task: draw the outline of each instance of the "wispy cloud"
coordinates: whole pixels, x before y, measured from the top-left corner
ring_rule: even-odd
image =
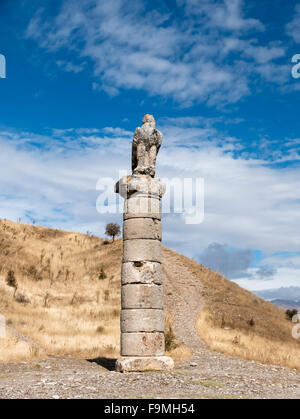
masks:
[[[70,62],[69,62],[62,60],[57,60],[56,62],[57,66],[62,68],[63,69],[68,72],[72,72],[76,74],[82,72],[86,65],[86,63],[81,63],[80,65],[76,65]]]
[[[78,129],[54,130],[53,134],[45,135],[13,131],[9,130],[0,132],[1,156],[1,170],[0,217],[17,220],[20,216],[23,221],[35,220],[40,223],[67,229],[83,231],[89,230],[98,234],[103,235],[106,217],[98,214],[96,210],[96,202],[97,196],[96,185],[98,178],[110,176],[117,181],[119,168],[128,169],[129,163],[123,157],[130,146],[128,135],[122,136],[122,129],[119,135],[96,134],[94,129],[86,129]],[[115,215],[109,215],[110,220]]]
[[[196,16],[201,19],[201,24],[208,26],[236,32],[241,32],[253,29],[260,31],[264,31],[264,25],[259,20],[251,18],[244,18],[243,8],[244,4],[241,0],[225,0],[220,2],[209,0],[203,0],[200,2],[197,0],[178,0],[178,3],[184,6],[187,15]]]
[[[297,228],[300,224],[300,167],[296,165],[280,169],[277,162],[283,160],[280,154],[267,164],[265,160],[254,154],[250,156],[243,153],[243,143],[237,138],[227,136],[216,128],[221,118],[204,119],[197,117],[163,118],[157,124],[165,136],[158,160],[158,176],[162,178],[187,177],[194,178],[203,177],[205,184],[205,215],[203,224],[189,226],[185,224],[183,214],[164,214],[164,244],[196,259],[202,254],[202,262],[238,280],[240,284],[251,289],[274,288],[286,284],[295,285],[299,279],[299,263],[300,234]],[[21,217],[23,221],[35,220],[40,223],[77,231],[91,231],[102,236],[105,224],[111,220],[121,222],[121,216],[117,214],[99,214],[96,210],[96,201],[100,192],[96,190],[97,179],[110,177],[117,182],[120,169],[130,171],[130,153],[132,132],[120,127],[55,129],[39,134],[8,129],[0,131],[0,145],[2,152],[0,156],[0,217],[17,219]],[[250,267],[253,249],[258,249],[266,255],[257,268]],[[295,252],[292,260],[276,256],[276,252]],[[298,144],[298,139],[289,139],[286,143],[293,150]],[[215,258],[221,266],[211,265]],[[212,248],[211,243],[220,243],[217,247]]]
[[[35,39],[41,47],[54,53],[61,50],[66,52],[69,60],[59,61],[60,65],[68,71],[80,72],[87,58],[94,64],[92,85],[95,90],[103,90],[113,97],[122,90],[133,89],[146,91],[150,95],[157,95],[173,99],[182,106],[189,106],[196,102],[204,102],[210,105],[221,105],[236,102],[250,93],[254,86],[251,81],[255,75],[261,80],[273,83],[282,84],[288,80],[287,66],[282,66],[276,61],[285,55],[285,49],[279,41],[260,45],[255,37],[257,33],[265,30],[264,24],[257,19],[246,16],[245,3],[241,0],[213,1],[179,0],[176,13],[166,5],[159,10],[147,10],[147,2],[136,0],[128,2],[121,0],[99,0],[69,1],[65,0],[58,15],[52,18],[43,19],[43,10],[39,10],[32,19],[27,29],[27,37]]]
[[[256,275],[256,269],[248,270],[251,276],[250,280],[248,277],[234,280],[237,284],[243,287],[252,291],[261,291],[274,290],[283,287],[300,287],[300,270],[293,268],[277,268],[274,274],[271,279],[266,280],[265,278],[262,278],[258,275]],[[283,296],[280,297],[277,292],[277,297],[274,296],[273,298],[282,298]],[[272,297],[267,297],[267,293],[263,296],[266,298],[270,298]]]
[[[288,23],[286,27],[287,33],[290,37],[291,36],[295,43],[300,43],[300,4],[297,4],[295,7],[294,16],[292,20]]]
[[[216,122],[207,120],[205,124],[199,119],[189,117],[177,120],[165,118],[158,124],[165,137],[158,159],[158,176],[170,178],[177,177],[203,177],[205,182],[205,218],[202,224],[195,226],[187,226],[178,214],[165,215],[165,240],[167,244],[191,256],[197,256],[212,243],[226,243],[232,248],[260,249],[267,254],[286,251],[296,251],[300,248],[299,235],[296,226],[300,225],[299,211],[300,189],[299,165],[279,169],[276,160],[268,163],[257,156],[243,156],[240,139],[228,137],[216,129]],[[28,209],[35,212],[35,219],[56,219],[57,215],[54,209],[59,208],[69,212],[69,220],[58,225],[65,228],[79,229],[83,219],[91,223],[90,230],[101,221],[94,205],[97,197],[96,184],[99,177],[111,177],[117,181],[119,169],[130,169],[131,132],[121,127],[104,127],[99,129],[87,128],[56,130],[43,135],[6,129],[0,132],[1,157],[1,172],[2,216],[9,217],[7,202],[11,199],[11,191],[15,191],[13,200],[19,199],[22,204],[14,206],[22,217]],[[266,260],[263,265],[273,265]]]

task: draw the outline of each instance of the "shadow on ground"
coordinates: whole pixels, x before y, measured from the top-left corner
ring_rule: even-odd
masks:
[[[100,357],[100,358],[91,359],[87,359],[88,362],[95,363],[110,371],[114,371],[115,369],[115,367],[116,359],[112,358],[104,358]]]

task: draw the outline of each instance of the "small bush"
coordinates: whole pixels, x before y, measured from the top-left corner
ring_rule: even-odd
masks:
[[[103,267],[101,267],[98,278],[99,280],[103,280],[107,278],[107,276],[105,272],[104,271]]]
[[[169,351],[177,348],[178,346],[175,335],[173,329],[171,325],[169,325],[165,331],[165,335],[164,333],[165,339],[165,345],[166,351]]]
[[[28,267],[27,272],[27,276],[32,277],[30,278],[36,279],[38,273],[37,270],[34,265],[32,265]]]
[[[290,310],[288,308],[285,312],[286,318],[291,321],[292,321],[293,316],[297,314],[298,314],[298,310],[294,309]]]
[[[224,316],[222,316],[221,327],[222,328],[224,329],[226,325]]]
[[[233,344],[238,345],[240,344],[240,336],[235,336],[233,340],[232,341]]]
[[[70,304],[73,305],[77,302],[77,292],[75,292],[72,297]]]
[[[103,326],[98,326],[96,330],[96,333],[103,333],[105,329]]]
[[[248,322],[249,326],[252,327],[255,325],[255,322],[253,318],[251,318]]]
[[[118,309],[113,309],[111,315],[112,313],[112,316],[113,318],[121,316],[120,315],[120,310]]]
[[[44,302],[43,305],[45,308],[48,307],[48,303],[49,297],[50,296],[48,292],[47,292],[44,298]]]
[[[6,280],[6,284],[10,287],[17,289],[18,288],[18,284],[13,270],[9,270],[7,274]]]
[[[18,293],[15,296],[15,301],[19,302],[17,303],[29,304],[30,302],[30,300],[25,296],[26,295],[20,292],[16,292]]]
[[[36,275],[35,280],[38,281],[42,281],[43,280],[42,271],[41,271]]]

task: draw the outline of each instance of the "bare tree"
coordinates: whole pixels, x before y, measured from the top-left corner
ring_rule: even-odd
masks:
[[[106,229],[105,234],[108,236],[112,237],[114,242],[115,237],[120,235],[121,232],[120,227],[117,223],[109,223],[106,225]]]

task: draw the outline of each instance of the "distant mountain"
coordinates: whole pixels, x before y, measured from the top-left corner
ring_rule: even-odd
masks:
[[[278,307],[285,309],[296,309],[300,311],[300,301],[298,300],[291,300],[277,299],[273,299],[275,300],[271,300],[270,302]]]
[[[283,287],[275,289],[272,289],[260,291],[253,291],[253,293],[267,300],[281,300],[296,301],[300,301],[300,287],[291,286],[289,287]]]

